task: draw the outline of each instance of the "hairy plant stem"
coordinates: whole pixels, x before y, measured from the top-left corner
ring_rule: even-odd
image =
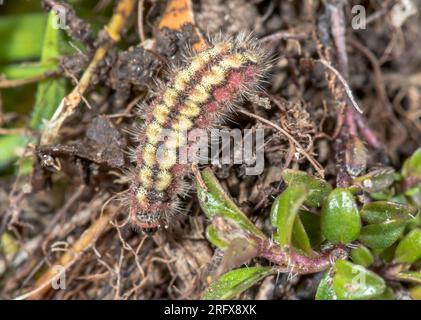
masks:
[[[348,254],[344,247],[340,246],[335,247],[315,258],[310,258],[300,254],[291,248],[282,248],[276,244],[270,242],[261,238],[258,242],[259,248],[259,256],[264,258],[276,264],[287,268],[287,272],[290,272],[298,274],[308,274],[315,273],[326,270],[338,259],[345,259],[348,255]]]

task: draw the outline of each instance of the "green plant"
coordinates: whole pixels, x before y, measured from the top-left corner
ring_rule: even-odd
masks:
[[[270,221],[274,230],[271,238],[266,235],[241,211],[220,184],[209,168],[201,172],[201,183],[197,185],[198,196],[201,207],[210,220],[207,230],[207,238],[216,247],[224,251],[223,261],[211,277],[213,281],[203,294],[203,299],[233,299],[267,276],[278,273],[305,274],[324,272],[315,296],[317,300],[348,299],[394,299],[394,292],[389,285],[392,280],[416,284],[421,284],[420,260],[421,256],[421,224],[419,210],[421,195],[421,151],[417,150],[405,163],[401,173],[397,173],[391,168],[377,168],[363,176],[357,177],[349,188],[334,188],[327,182],[301,171],[287,169],[283,171],[283,179],[288,186],[275,198],[270,211]],[[250,268],[240,266],[254,261],[261,262]]]
[[[22,80],[35,76],[39,76],[48,72],[55,72],[59,66],[59,59],[64,50],[65,46],[62,40],[62,31],[54,26],[55,13],[53,11],[48,14],[35,14],[10,17],[1,20],[0,26],[0,30],[6,30],[8,25],[13,25],[14,32],[7,35],[6,40],[0,44],[0,57],[0,61],[6,61],[11,63],[4,67],[0,66],[0,73],[6,75],[9,79]],[[65,96],[67,81],[63,78],[48,78],[39,82],[36,89],[35,100],[29,126],[34,131],[39,132],[43,130],[45,121],[49,120],[54,113],[61,100]],[[32,137],[10,134],[8,135],[0,136],[0,148],[2,151],[0,157],[0,169],[7,166],[18,158],[17,153],[18,149],[24,149],[29,142],[36,142]],[[33,63],[15,64],[13,59],[19,60],[23,58],[39,58],[39,62]],[[26,47],[21,44],[31,44]],[[2,47],[6,45],[7,50]],[[29,169],[31,166],[25,166]]]

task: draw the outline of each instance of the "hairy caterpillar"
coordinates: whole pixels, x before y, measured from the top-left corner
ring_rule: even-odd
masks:
[[[129,219],[132,224],[147,233],[154,233],[162,224],[166,225],[167,216],[177,210],[179,206],[178,196],[186,191],[185,178],[190,171],[190,165],[178,163],[177,155],[166,154],[158,160],[158,150],[162,147],[168,148],[180,147],[177,137],[179,131],[184,130],[188,132],[194,129],[210,129],[226,117],[241,100],[246,95],[255,94],[268,68],[268,54],[259,47],[255,39],[241,35],[234,39],[216,40],[205,50],[189,58],[184,66],[175,72],[158,97],[145,108],[145,121],[141,129],[136,135],[138,145],[133,154],[136,167],[132,174],[128,200],[130,205]],[[174,139],[161,139],[164,131],[170,132]]]

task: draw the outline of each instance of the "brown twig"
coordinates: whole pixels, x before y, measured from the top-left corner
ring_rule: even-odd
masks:
[[[321,177],[324,178],[324,172],[323,168],[314,158],[310,156],[296,139],[288,132],[279,126],[268,120],[255,114],[248,112],[244,110],[239,110],[239,112],[256,119],[274,128],[286,136],[289,140],[293,142],[297,148],[299,152],[303,154],[308,160],[312,165]]]
[[[351,102],[353,106],[359,113],[363,113],[362,109],[359,107],[347,82],[344,77],[340,74],[338,70],[332,66],[329,62],[323,59],[318,59],[320,60],[316,60],[325,66],[332,72],[333,72],[338,79],[342,84],[347,95]]]
[[[117,208],[110,208],[91,225],[72,246],[72,247],[59,258],[55,264],[63,267],[64,272],[70,268],[82,255],[87,250],[91,247],[96,240],[104,231],[109,224],[109,222],[114,216],[118,212]],[[17,300],[28,299],[41,299],[51,288],[52,283],[57,277],[57,273],[54,268],[49,268],[39,277],[34,286],[34,289],[27,293],[16,298]]]
[[[50,77],[56,76],[59,74],[58,71],[49,71],[42,74],[27,78],[23,79],[9,79],[1,78],[0,81],[0,89],[10,88],[14,88],[16,87],[34,83],[44,80]]]
[[[138,5],[138,28],[139,36],[142,44],[145,40],[144,25],[143,15],[144,5],[144,0],[139,0]]]
[[[16,135],[25,136],[28,134],[28,130],[24,128],[0,128],[0,135]]]
[[[289,39],[302,40],[308,39],[311,33],[307,32],[295,33],[287,31],[280,31],[266,36],[260,39],[259,42],[262,43],[272,42],[285,39]]]

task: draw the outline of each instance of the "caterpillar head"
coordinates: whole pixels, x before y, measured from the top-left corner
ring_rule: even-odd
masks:
[[[147,235],[152,235],[158,231],[158,230],[161,226],[162,222],[161,215],[158,213],[136,212],[135,212],[131,214],[130,223],[137,229],[138,229]]]

